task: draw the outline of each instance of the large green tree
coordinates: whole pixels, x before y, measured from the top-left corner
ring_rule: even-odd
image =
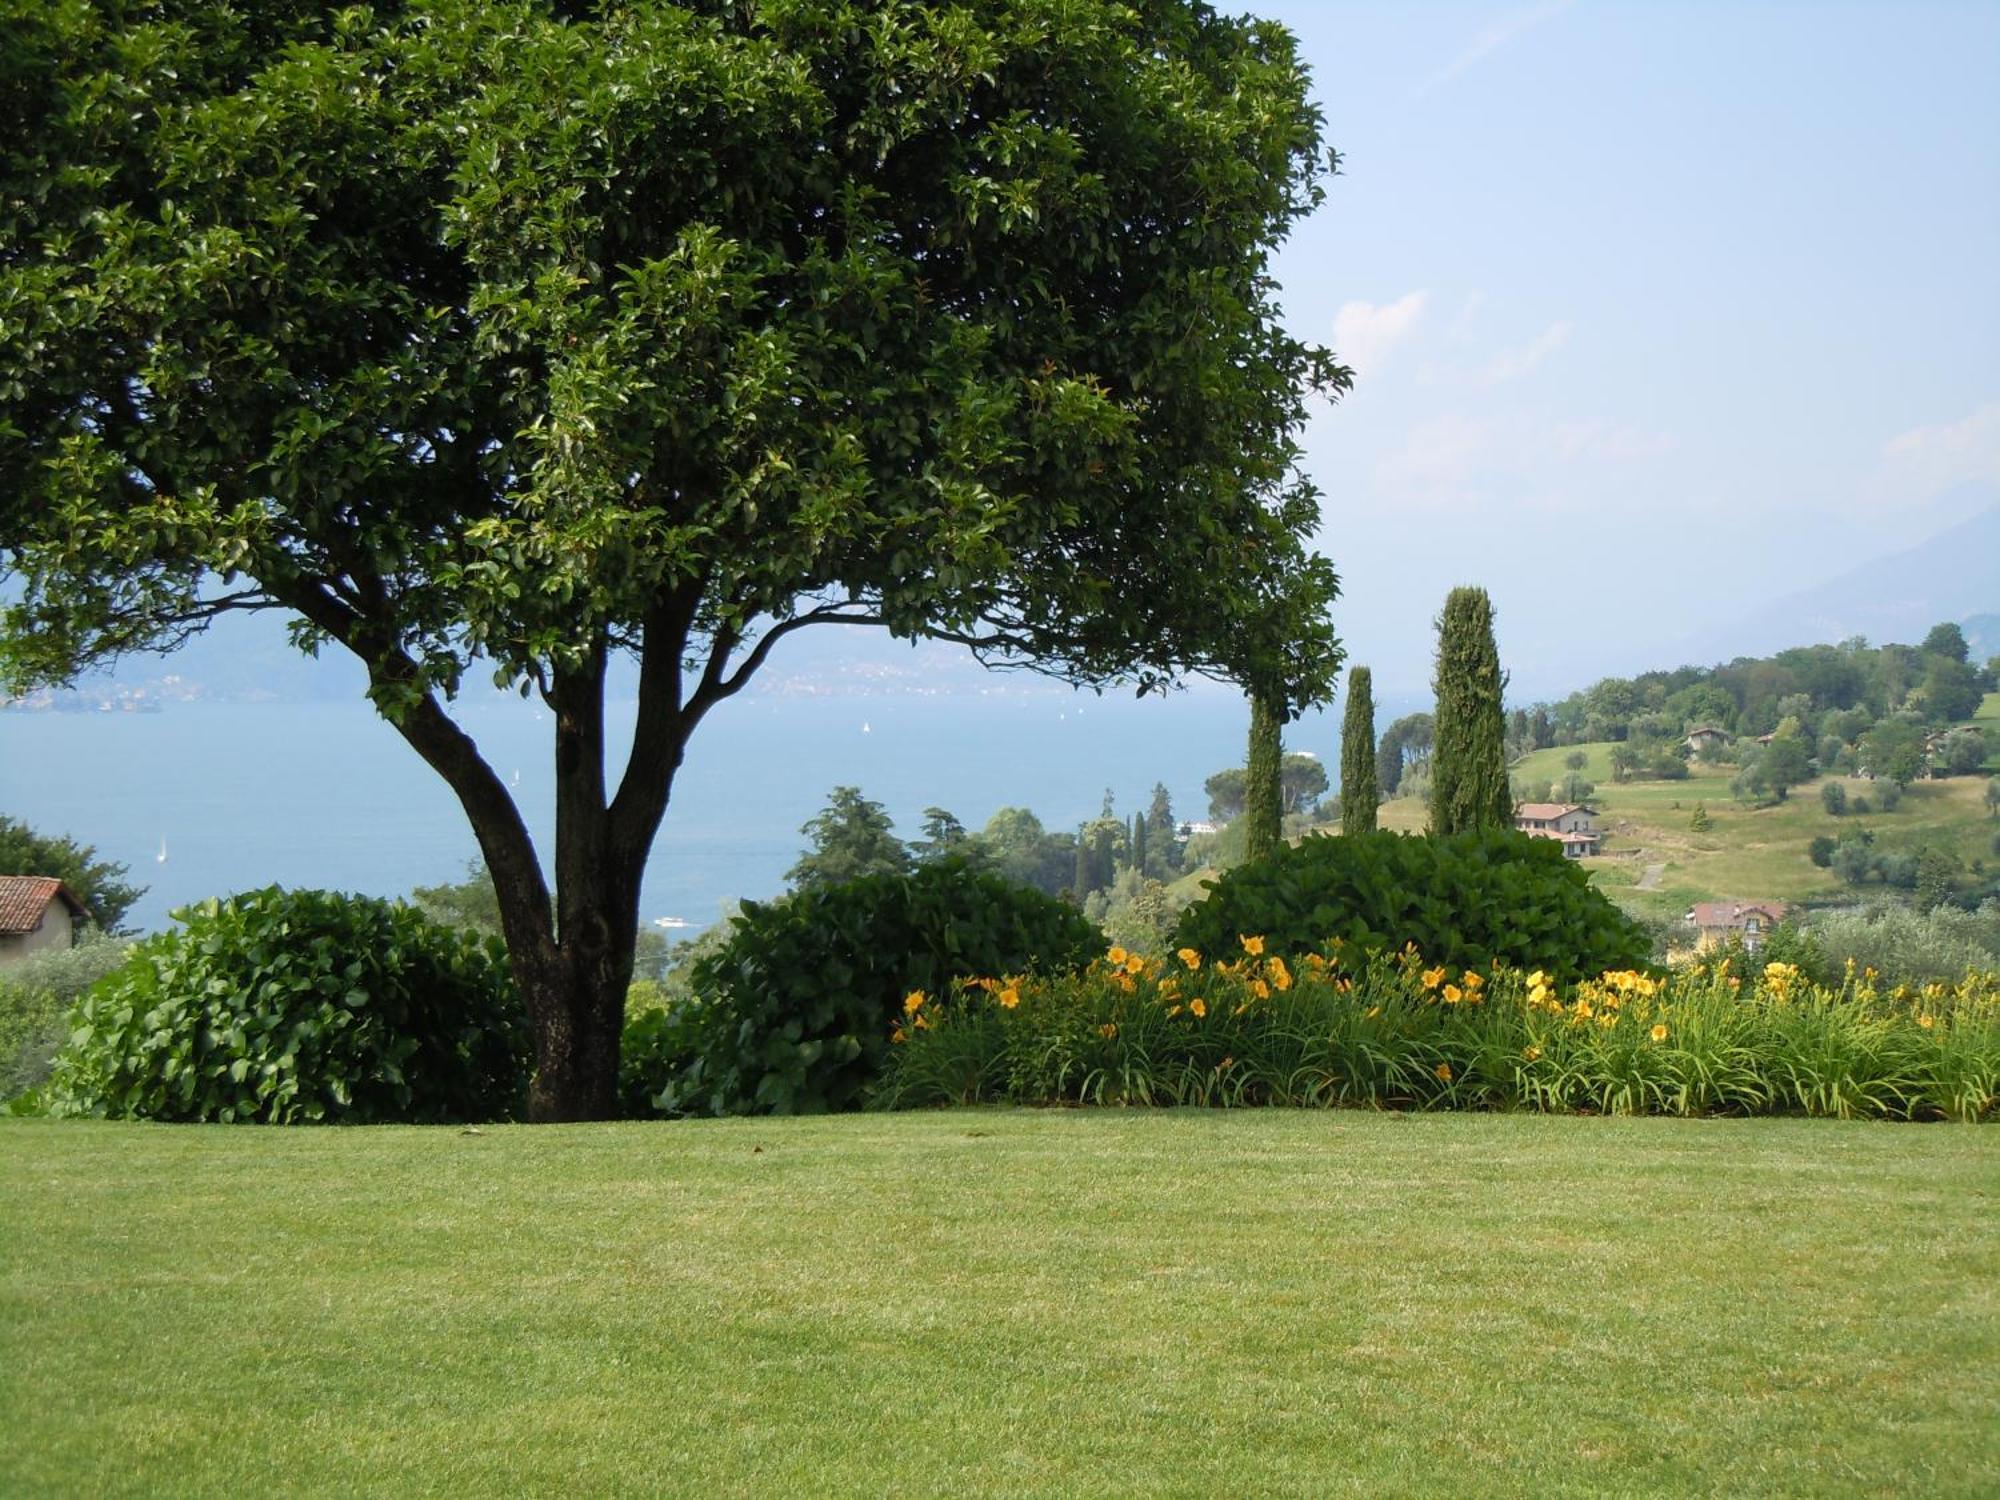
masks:
[[[1511,827],[1513,802],[1505,755],[1504,681],[1493,631],[1491,601],[1483,588],[1463,587],[1451,590],[1439,619],[1435,683],[1435,745],[1432,762],[1431,828],[1438,833],[1454,833],[1482,827]]]
[[[882,805],[865,797],[856,786],[835,786],[824,808],[800,828],[809,845],[786,876],[795,889],[837,883],[874,875],[907,873],[913,864],[910,850],[893,832],[893,822]]]
[[[1377,829],[1380,792],[1377,776],[1371,670],[1364,665],[1349,670],[1347,700],[1343,718],[1340,788],[1343,834],[1354,835]]]
[[[286,0],[156,0],[144,6],[0,0],[0,558],[8,583],[0,672],[11,687],[60,682],[125,651],[169,649],[228,610],[282,611],[303,648],[352,651],[381,714],[454,791],[478,837],[535,1034],[534,1119],[609,1115],[642,873],[691,735],[794,631],[837,620],[963,643],[989,663],[1153,690],[1190,671],[1232,679],[1300,705],[1325,698],[1338,666],[1331,565],[1306,550],[1319,510],[1294,446],[1309,396],[1344,391],[1348,372],[1280,327],[1270,257],[1334,166],[1290,35],[1189,0],[979,0],[953,7],[888,0],[763,0],[757,4],[463,0],[337,8]],[[519,688],[551,709],[556,808],[551,883],[508,788],[445,706],[470,673]],[[619,656],[637,659],[637,729],[623,747],[606,731],[605,675]]]

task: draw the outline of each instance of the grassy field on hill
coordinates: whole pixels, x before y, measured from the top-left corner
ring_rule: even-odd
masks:
[[[2000,1134],[1982,1128],[1301,1112],[983,1112],[583,1127],[293,1130],[10,1122],[0,1126],[0,1491],[8,1495],[965,1494],[1993,1494],[2000,1483]]]
[[[1885,852],[1913,852],[1927,845],[1951,850],[1968,869],[1974,860],[1997,863],[1992,839],[2000,829],[1983,805],[1985,781],[1976,776],[1913,783],[1895,811],[1833,817],[1819,799],[1824,777],[1793,789],[1786,802],[1754,810],[1737,805],[1729,789],[1736,767],[1695,767],[1688,781],[1613,781],[1608,742],[1535,751],[1517,764],[1514,775],[1523,780],[1555,780],[1567,773],[1566,757],[1580,749],[1588,758],[1583,774],[1598,785],[1590,802],[1601,811],[1605,854],[1583,862],[1599,885],[1633,910],[1656,917],[1678,917],[1696,900],[1755,898],[1796,901],[1852,894],[1834,875],[1811,864],[1807,847],[1816,835],[1836,837],[1850,828],[1867,827]],[[1425,826],[1426,809],[1413,799],[1386,802],[1381,814],[1383,826],[1414,831]],[[1977,720],[2000,756],[2000,694],[1988,695]],[[1836,776],[1852,799],[1880,795],[1874,782]],[[1689,829],[1695,804],[1703,802],[1714,826],[1700,835]],[[1662,866],[1651,890],[1639,888],[1649,866]]]

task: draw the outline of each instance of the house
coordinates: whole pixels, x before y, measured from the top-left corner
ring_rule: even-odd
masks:
[[[1691,754],[1698,754],[1707,749],[1726,747],[1730,742],[1730,735],[1718,726],[1702,725],[1690,729],[1686,736],[1686,747]]]
[[[1695,904],[1686,915],[1685,922],[1695,930],[1697,950],[1713,947],[1739,935],[1746,950],[1754,954],[1760,949],[1767,934],[1784,919],[1791,909],[1787,903],[1774,901],[1721,901]]]
[[[1531,836],[1561,841],[1565,857],[1574,859],[1597,854],[1602,837],[1596,826],[1596,811],[1585,804],[1522,803],[1515,809],[1514,828]]]
[[[69,948],[73,943],[75,930],[89,919],[89,909],[58,879],[40,876],[0,875],[0,966],[42,951]]]

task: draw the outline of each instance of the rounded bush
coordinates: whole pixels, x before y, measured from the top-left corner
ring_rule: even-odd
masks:
[[[956,980],[1075,967],[1103,952],[1103,934],[1072,907],[1031,888],[948,859],[907,874],[876,876],[806,889],[772,905],[745,902],[725,946],[695,964],[687,1012],[627,1030],[631,1061],[646,1055],[667,1074],[651,1097],[655,1108],[670,1113],[809,1113],[855,1107],[884,1064],[893,1031],[913,991],[941,999]]]
[[[182,928],[140,941],[125,964],[92,987],[79,1003],[46,1094],[51,1113],[176,1121],[350,1122],[452,1122],[517,1115],[525,1099],[530,1054],[525,1018],[498,940],[433,924],[413,908],[365,897],[273,887],[173,912]]]
[[[1411,943],[1429,962],[1483,969],[1498,962],[1571,980],[1639,966],[1649,958],[1650,945],[1643,930],[1589,884],[1587,874],[1552,843],[1509,830],[1481,829],[1446,835],[1406,835],[1385,831],[1352,836],[1308,838],[1256,863],[1237,867],[1212,884],[1208,897],[1184,911],[1172,943],[1207,954],[1236,954],[1241,936],[1262,936],[1273,952],[1302,953],[1322,948],[1333,938],[1366,950],[1397,950]]]

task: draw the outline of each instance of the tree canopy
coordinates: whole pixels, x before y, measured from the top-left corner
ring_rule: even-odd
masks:
[[[1189,671],[1227,677],[1295,707],[1324,699],[1338,669],[1332,566],[1307,550],[1319,513],[1294,445],[1311,394],[1339,395],[1349,372],[1281,328],[1269,257],[1333,169],[1291,36],[1188,0],[999,0],[953,8],[888,0],[766,0],[754,5],[468,0],[339,9],[270,0],[168,0],[127,11],[9,2],[0,158],[0,562],[12,584],[0,636],[0,677],[13,687],[59,682],[127,651],[169,649],[228,610],[281,610],[304,648],[344,647],[366,665],[374,703],[457,794],[479,838],[538,1043],[537,1118],[607,1110],[641,871],[691,732],[797,628],[842,620],[963,643],[989,663],[1150,691]],[[475,671],[545,698],[554,716],[557,828],[552,891],[513,798],[442,704]],[[638,724],[621,772],[605,758],[604,673],[618,653],[638,659]]]
[[[106,932],[117,932],[127,911],[145,893],[145,888],[127,884],[128,866],[98,859],[95,846],[81,844],[66,835],[44,835],[20,820],[0,815],[0,875],[32,875],[58,878],[87,906],[93,922]]]

